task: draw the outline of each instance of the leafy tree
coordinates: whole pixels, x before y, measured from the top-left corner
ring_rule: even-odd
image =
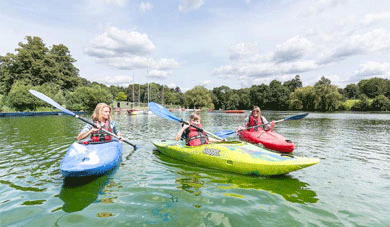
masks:
[[[321,80],[316,83],[314,87],[316,96],[314,101],[315,105],[315,110],[324,111],[336,111],[338,108],[342,99],[342,95],[338,92],[338,90],[337,86],[331,85],[331,81],[328,79],[322,76]]]
[[[390,100],[384,95],[378,95],[373,101],[371,107],[372,105],[372,110],[381,111],[389,111],[390,109]]]
[[[351,109],[351,110],[358,111],[369,111],[371,108],[371,104],[367,96],[368,95],[362,94],[361,93],[360,98],[359,96],[360,101],[353,105]]]
[[[314,110],[315,108],[315,102],[316,96],[315,89],[311,86],[306,86],[308,87],[304,87],[296,89],[295,92],[291,93],[288,102],[289,104],[289,108],[295,110]]]
[[[186,105],[190,108],[214,108],[214,104],[212,102],[211,93],[209,90],[202,86],[196,86],[192,89],[188,90],[185,94]]]
[[[240,102],[240,97],[237,93],[233,93],[230,97],[227,103],[226,108],[226,109],[230,110],[234,110],[239,108]]]
[[[325,85],[331,85],[331,81],[323,76],[322,76],[320,80],[317,82],[316,83],[314,86]]]
[[[113,99],[111,93],[107,87],[101,86],[100,86],[96,84],[91,87],[78,87],[74,92],[70,92],[67,96],[66,98],[67,102],[67,106],[71,109],[76,110],[86,109],[87,110],[94,110],[97,104],[103,102],[108,104],[112,103]]]
[[[293,92],[298,88],[302,87],[302,81],[300,80],[300,76],[298,75],[296,75],[295,78],[289,81],[285,81],[283,84],[283,86],[287,87],[290,91],[291,92]]]
[[[110,91],[113,97],[116,97],[117,96],[119,92],[123,92],[127,99],[126,92],[125,93],[126,89],[122,87],[118,86],[111,85],[109,88]]]
[[[70,54],[69,48],[62,44],[57,45],[53,45],[49,52],[45,57],[46,62],[53,62],[52,67],[55,67],[50,69],[46,69],[48,72],[52,72],[52,74],[48,76],[47,80],[43,82],[45,83],[47,81],[53,81],[60,85],[62,89],[67,90],[72,90],[78,86],[81,82],[78,76],[79,70],[73,65],[76,61]]]
[[[25,81],[20,80],[15,83],[14,83],[6,99],[6,102],[8,106],[14,108],[18,111],[20,111],[33,110],[36,105],[36,98],[27,91],[33,87],[30,85]]]
[[[359,88],[361,92],[361,93],[365,94],[368,98],[374,98],[377,96],[384,94],[388,91],[388,81],[387,79],[379,78],[376,77],[374,78],[362,80],[358,83]]]
[[[118,92],[115,98],[116,101],[126,101],[127,99],[127,98],[126,94],[122,91],[121,91],[119,92]]]
[[[287,102],[289,98],[290,93],[291,93],[289,89],[285,86],[282,86],[281,82],[277,81],[278,80],[274,80],[270,82],[269,88],[270,92],[268,98],[267,108],[269,109],[276,110],[287,110],[288,108],[288,104]]]
[[[0,62],[2,63],[0,77],[0,94],[8,94],[13,84],[19,80],[23,80],[34,86],[39,86],[44,84],[50,82],[60,85],[62,89],[73,89],[81,82],[78,76],[78,69],[72,64],[76,61],[71,56],[67,47],[61,44],[59,45],[55,45],[50,49],[46,47],[41,38],[26,36],[27,43],[19,42],[19,48],[15,48],[17,54],[6,53],[6,56],[0,56]]]
[[[253,85],[250,89],[250,100],[252,105],[254,105],[258,106],[262,109],[266,107],[266,105],[269,101],[269,95],[270,91],[269,86],[265,84],[260,84],[262,85]]]
[[[177,104],[178,102],[177,98],[176,93],[173,89],[169,89],[167,86],[164,90],[164,103],[169,104]]]
[[[232,89],[226,86],[220,86],[222,87],[217,87],[212,90],[213,98],[213,103],[216,109],[230,109],[225,105],[227,105],[229,100],[231,99],[232,93]]]
[[[239,96],[239,104],[238,109],[243,110],[247,109],[251,109],[250,94],[250,89],[248,88],[244,88],[246,89],[239,89],[237,92]]]
[[[343,91],[344,96],[350,99],[354,99],[358,98],[360,94],[359,89],[359,87],[355,84],[348,84]]]

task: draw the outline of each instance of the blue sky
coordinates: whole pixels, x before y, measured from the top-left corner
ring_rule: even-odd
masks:
[[[40,36],[48,47],[57,44],[63,44],[69,48],[82,77],[108,85],[126,86],[134,82],[144,84],[150,82],[154,82],[172,87],[178,86],[184,91],[200,85],[210,89],[224,85],[236,89],[248,87],[255,84],[269,84],[274,78],[282,82],[300,75],[304,86],[313,85],[323,76],[327,77],[336,85],[342,88],[349,83],[356,83],[363,79],[375,76],[390,79],[390,2],[379,0],[374,1],[352,0],[279,0],[268,1],[244,0],[231,1],[207,0],[179,0],[163,1],[141,0],[71,0],[67,1],[27,0],[18,1],[4,0],[0,2],[0,55],[15,52],[19,42],[25,42],[25,36]]]

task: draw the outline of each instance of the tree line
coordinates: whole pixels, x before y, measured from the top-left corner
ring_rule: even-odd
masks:
[[[73,64],[77,61],[71,56],[69,48],[62,44],[47,47],[41,38],[26,36],[26,43],[20,42],[14,53],[8,53],[0,58],[0,111],[13,111],[44,110],[49,108],[48,104],[33,97],[27,90],[32,89],[40,91],[67,108],[73,110],[93,110],[97,103],[102,102],[111,103],[115,100],[145,103],[151,101],[169,105],[174,105],[189,108],[220,109],[226,110],[243,109],[250,109],[255,105],[268,110],[288,110],[319,111],[323,112],[330,111],[350,110],[357,111],[390,111],[390,80],[376,77],[362,80],[356,84],[352,83],[343,88],[339,88],[324,76],[313,86],[303,87],[299,74],[291,80],[282,82],[274,80],[269,84],[254,85],[248,88],[234,89],[227,86],[221,86],[209,90],[202,86],[197,86],[185,92],[181,91],[180,87],[173,88],[155,83],[145,84],[132,84],[127,87],[113,86],[107,86],[103,84],[89,81],[79,76],[79,71]]]

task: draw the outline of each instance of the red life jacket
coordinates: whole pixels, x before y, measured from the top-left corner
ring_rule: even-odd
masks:
[[[188,146],[197,146],[209,143],[207,134],[202,130],[199,130],[194,127],[190,126],[187,130],[188,130],[186,141]],[[200,124],[198,125],[196,125],[200,128],[202,128],[202,125]]]
[[[251,115],[248,121],[247,127],[255,126],[259,125],[264,124],[264,123],[261,117],[259,115],[256,119],[255,117]],[[258,130],[259,127],[254,127],[248,130],[252,131],[251,132],[255,131],[259,131]]]
[[[91,133],[91,140],[92,142],[107,141],[111,141],[113,137],[105,133],[101,130],[98,131],[94,133]],[[110,124],[108,120],[105,123],[104,129],[110,132],[112,132],[112,129]]]

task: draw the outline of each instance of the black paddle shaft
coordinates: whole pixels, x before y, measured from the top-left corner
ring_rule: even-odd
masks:
[[[98,125],[85,119],[80,117],[81,116],[75,115],[74,117],[79,119],[83,121],[88,124],[92,125],[93,127],[98,128]],[[108,131],[103,128],[101,128],[99,129],[106,133],[117,138],[118,138],[120,137],[115,134]],[[133,144],[123,138],[122,138],[121,142],[122,141],[134,147],[134,149],[136,149],[136,145]]]

